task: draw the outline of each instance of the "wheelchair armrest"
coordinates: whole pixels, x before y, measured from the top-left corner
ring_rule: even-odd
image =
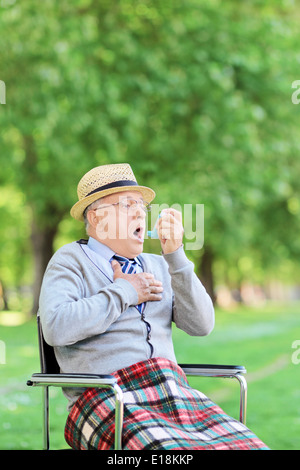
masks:
[[[31,376],[31,379],[27,381],[27,386],[47,386],[70,387],[103,387],[108,386],[112,387],[117,384],[117,380],[114,376],[110,375],[85,374],[77,373],[46,374],[42,373],[36,373]]]
[[[232,365],[222,365],[200,364],[179,364],[179,365],[187,375],[194,376],[220,377],[231,377],[246,373],[246,369],[242,366]]]

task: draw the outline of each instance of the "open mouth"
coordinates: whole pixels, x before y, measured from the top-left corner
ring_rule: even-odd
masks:
[[[135,236],[138,240],[143,241],[144,241],[144,236],[143,238],[144,230],[142,227],[138,226],[134,232],[133,231],[134,238]]]

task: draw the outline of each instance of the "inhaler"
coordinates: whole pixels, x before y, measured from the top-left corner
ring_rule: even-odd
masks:
[[[147,231],[148,236],[153,239],[157,239],[159,238],[158,235],[156,227],[157,224],[159,219],[161,218],[161,213],[160,213],[156,221],[154,226],[154,230],[150,231]]]

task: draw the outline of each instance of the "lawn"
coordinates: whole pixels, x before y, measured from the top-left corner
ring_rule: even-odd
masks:
[[[292,347],[293,341],[300,340],[299,303],[282,306],[266,306],[254,309],[238,308],[230,313],[217,309],[215,330],[208,336],[203,338],[191,337],[174,328],[174,341],[178,362],[237,364],[243,365],[247,368],[248,394],[247,425],[272,449],[300,449],[300,364],[293,363],[292,355],[295,351]],[[41,449],[42,444],[41,419],[41,389],[27,387],[26,382],[32,373],[39,371],[38,350],[35,319],[24,321],[18,314],[0,314],[0,340],[5,344],[5,364],[0,364],[0,449]],[[239,390],[238,381],[227,379],[217,379],[199,378],[190,380],[191,385],[199,388],[216,402],[231,416],[238,417]],[[59,389],[51,388],[51,448],[66,448],[63,435],[64,424],[67,416],[66,401]]]

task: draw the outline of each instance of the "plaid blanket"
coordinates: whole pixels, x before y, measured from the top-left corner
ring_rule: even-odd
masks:
[[[124,394],[124,420],[122,444],[125,450],[164,450],[187,449],[191,450],[212,449],[238,449],[247,450],[268,448],[249,429],[239,422],[228,416],[215,404],[203,394],[189,386],[185,374],[179,366],[165,359],[158,358],[135,364],[131,367],[120,370],[114,374],[117,378]],[[95,449],[112,450],[114,445],[114,394],[110,389],[88,389],[82,394],[74,405],[67,419],[65,430],[65,439],[72,448],[90,450]]]

